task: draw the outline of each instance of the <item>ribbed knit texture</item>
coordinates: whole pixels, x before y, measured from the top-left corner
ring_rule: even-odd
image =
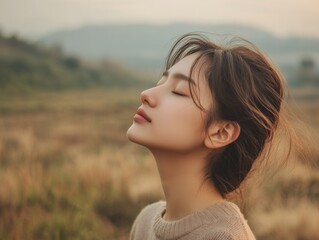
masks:
[[[236,204],[226,201],[220,202],[200,211],[194,213],[176,221],[165,221],[162,217],[166,207],[166,202],[160,201],[144,208],[137,217],[132,227],[130,239],[133,240],[173,240],[177,239],[184,240],[236,240],[255,240],[255,238],[245,219]]]

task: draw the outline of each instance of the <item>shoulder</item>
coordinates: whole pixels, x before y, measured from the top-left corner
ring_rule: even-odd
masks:
[[[159,201],[148,205],[142,209],[136,218],[133,224],[131,231],[131,235],[130,239],[143,239],[142,236],[145,237],[148,233],[148,232],[152,231],[152,225],[157,214],[160,214],[161,211],[164,210],[166,203],[163,201]]]
[[[162,211],[165,207],[166,203],[163,201],[159,201],[154,203],[153,203],[146,206],[142,209],[136,218],[135,222],[136,221],[139,221],[148,220],[153,217],[160,211]]]

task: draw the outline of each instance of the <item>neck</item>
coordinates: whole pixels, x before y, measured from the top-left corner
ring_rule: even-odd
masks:
[[[210,181],[205,180],[205,173],[204,169],[206,165],[205,154],[201,153],[189,153],[185,154],[179,153],[158,151],[154,150],[152,152],[155,158],[161,179],[162,185],[166,200],[166,210],[164,218],[166,220],[176,220],[192,213],[208,207],[215,203],[219,202],[223,200],[222,196],[218,192]]]

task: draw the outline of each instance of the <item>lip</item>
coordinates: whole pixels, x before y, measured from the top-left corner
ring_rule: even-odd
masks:
[[[142,108],[138,108],[138,109],[134,117],[134,120],[137,122],[151,122],[151,119],[150,118],[145,112]]]

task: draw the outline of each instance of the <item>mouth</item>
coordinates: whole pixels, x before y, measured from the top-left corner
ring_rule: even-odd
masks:
[[[142,108],[138,108],[138,109],[134,117],[134,120],[138,122],[151,122],[151,119],[149,117]]]

